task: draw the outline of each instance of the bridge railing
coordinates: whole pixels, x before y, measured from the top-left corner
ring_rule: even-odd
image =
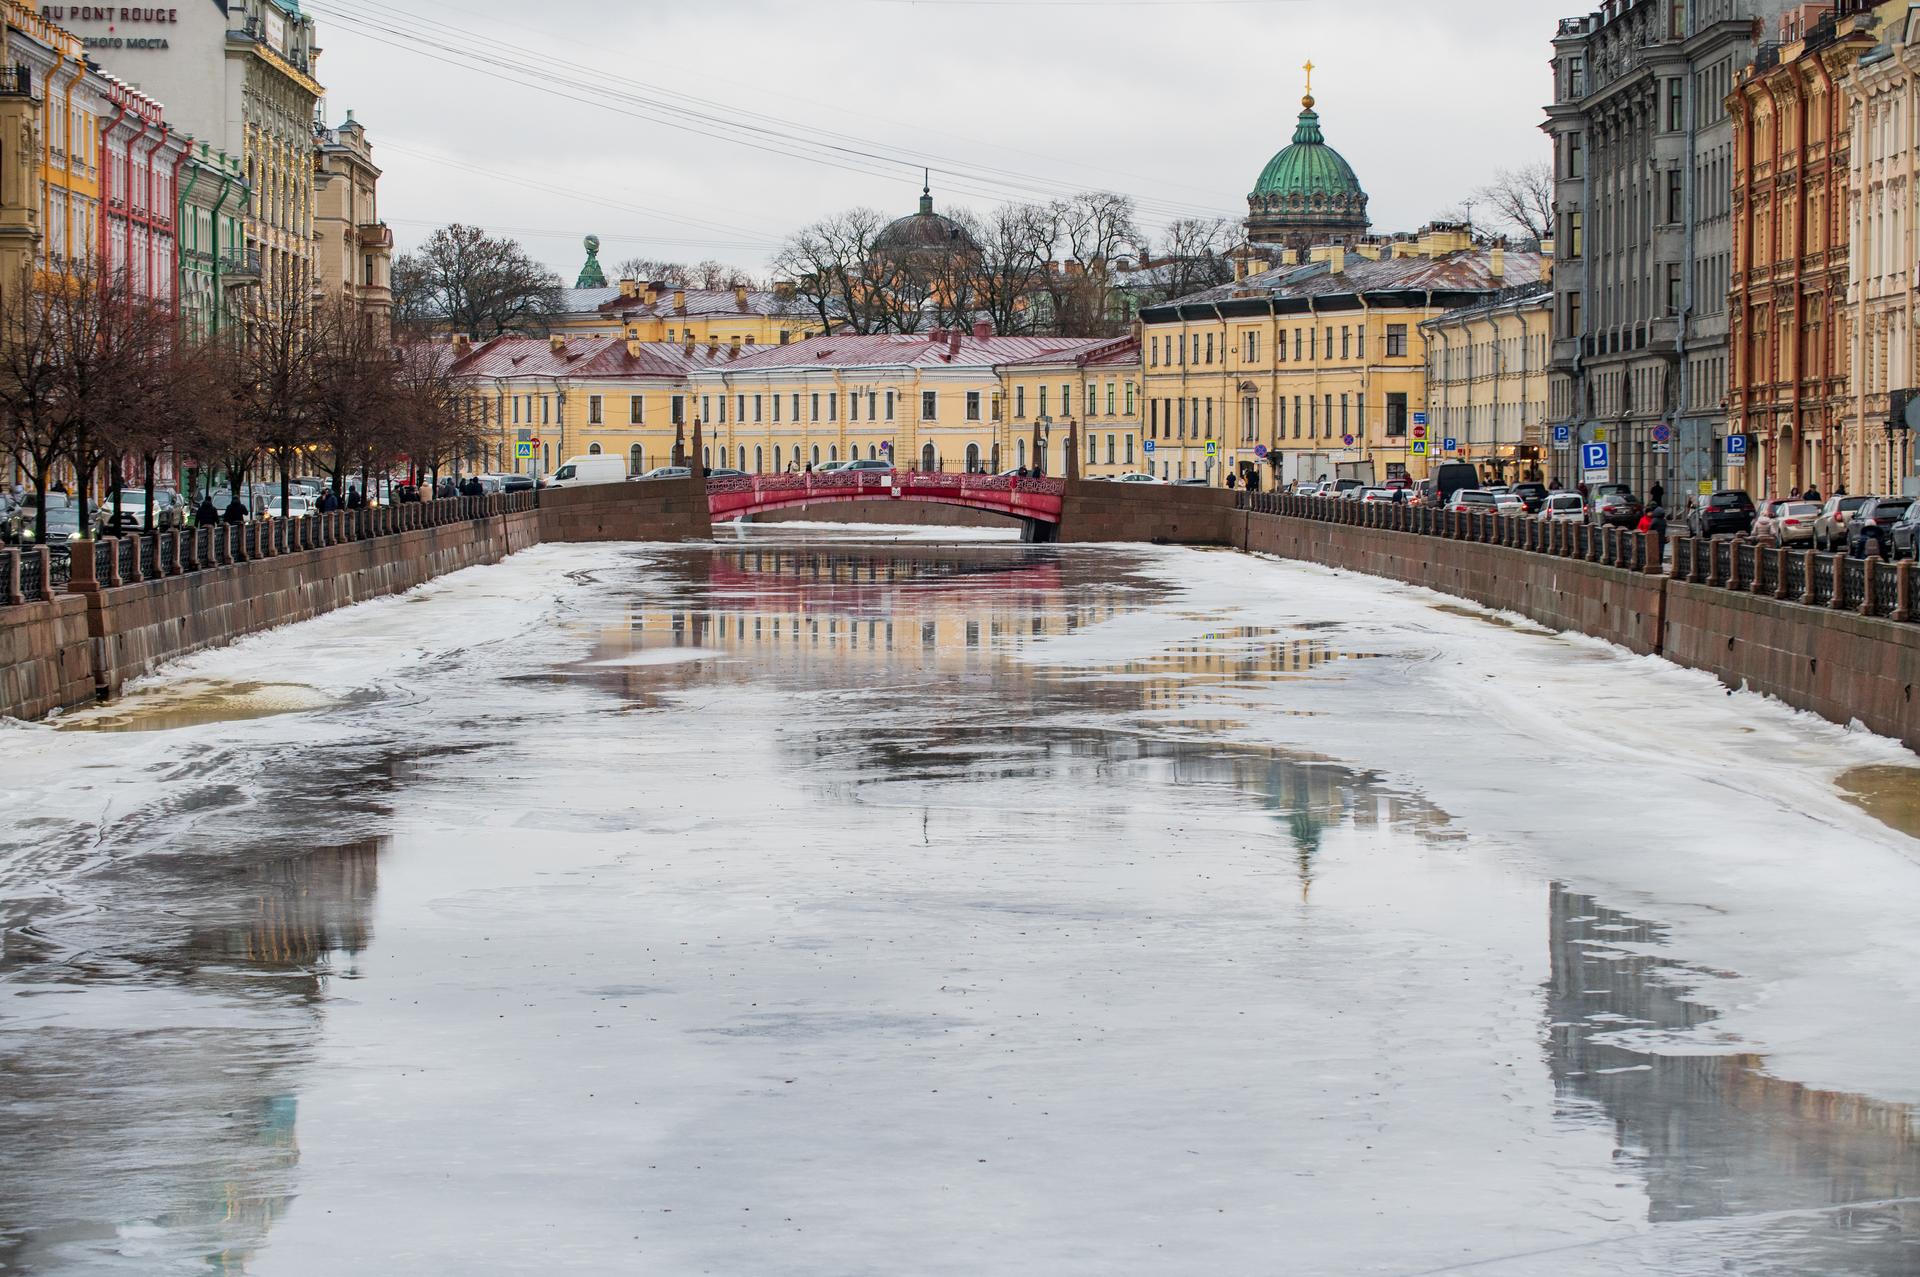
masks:
[[[748,494],[772,496],[795,493],[818,493],[828,496],[855,494],[889,495],[897,487],[903,496],[964,495],[989,493],[1046,496],[1064,496],[1064,480],[1050,478],[916,470],[868,470],[759,474],[707,478],[708,498]]]
[[[1235,495],[1238,510],[1444,539],[1470,540],[1558,558],[1577,559],[1638,573],[1670,572],[1674,580],[1903,621],[1914,621],[1913,560],[1855,559],[1850,556],[1784,548],[1743,537],[1708,539],[1676,534],[1665,546],[1650,532],[1586,523],[1546,522],[1537,518],[1476,511],[1461,513],[1414,504],[1372,503],[1283,493],[1242,491]]]

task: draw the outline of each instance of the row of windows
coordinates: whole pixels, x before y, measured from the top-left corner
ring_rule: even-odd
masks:
[[[1216,333],[1183,333],[1149,337],[1149,366],[1213,365],[1216,361]],[[1290,345],[1292,361],[1314,360],[1335,358],[1335,326],[1327,325],[1324,330],[1310,327],[1278,330],[1274,348],[1274,362],[1288,362]],[[1338,327],[1338,359],[1366,358],[1366,337],[1364,325],[1342,325]],[[1383,336],[1382,357],[1402,358],[1408,355],[1408,324],[1387,324]],[[1255,363],[1261,360],[1261,334],[1259,329],[1245,329],[1240,332],[1240,358],[1243,363]],[[1227,363],[1228,344],[1223,334],[1217,345],[1218,363]]]
[[[1330,438],[1364,435],[1367,421],[1365,399],[1349,392],[1336,395],[1329,393],[1319,396],[1292,396],[1290,413],[1288,396],[1279,396],[1275,401],[1276,438],[1286,438],[1291,425],[1291,438]],[[1203,397],[1149,399],[1148,437],[1172,439],[1214,438],[1215,400]],[[1408,396],[1400,391],[1386,394],[1386,437],[1406,436]],[[1260,437],[1259,401],[1250,395],[1241,400],[1242,440],[1253,441]]]
[[[1104,388],[1105,416],[1115,416],[1122,400],[1119,382],[1107,381]],[[1085,388],[1085,416],[1092,417],[1100,415],[1101,393],[1098,383],[1088,382]],[[1014,388],[1014,420],[1025,420],[1027,415],[1027,386],[1017,384]],[[1050,417],[1049,385],[1037,386],[1037,417]],[[1072,413],[1072,385],[1063,383],[1059,388],[1058,410],[1064,414]],[[1131,381],[1124,383],[1124,413],[1131,417],[1135,411],[1136,385]],[[999,403],[996,396],[993,419],[1000,420]]]
[[[810,393],[701,395],[701,420],[716,422],[839,421],[842,402],[840,391]],[[893,422],[896,418],[896,391],[847,392],[845,402],[849,422]],[[511,397],[510,420],[516,424],[550,424],[554,417],[556,396],[525,394]],[[939,391],[921,391],[920,396],[920,421],[938,420]],[[965,391],[965,421],[983,421],[983,392]],[[604,395],[588,396],[588,424],[605,424]],[[628,424],[645,424],[644,395],[629,395]],[[685,395],[671,397],[672,425],[685,424]],[[1117,383],[1109,382],[1105,387],[1106,415],[1114,415],[1119,400]],[[1087,414],[1097,416],[1100,405],[1099,386],[1087,385]],[[1015,418],[1025,419],[1026,386],[1015,387]],[[1135,406],[1135,386],[1130,382],[1125,385],[1125,410],[1131,416]],[[1041,386],[1038,398],[1040,416],[1048,416],[1048,387]],[[1001,398],[991,397],[992,420],[1001,420]],[[1070,396],[1070,386],[1061,386],[1063,400]],[[1072,411],[1069,404],[1062,402],[1061,411]]]

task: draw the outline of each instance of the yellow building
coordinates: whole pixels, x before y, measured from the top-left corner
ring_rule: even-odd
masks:
[[[612,287],[578,287],[562,291],[561,312],[548,323],[551,332],[594,337],[621,336],[647,343],[740,345],[754,348],[792,343],[827,330],[818,313],[786,284],[767,291],[741,287],[719,290],[686,289],[658,283],[624,279]]]
[[[1473,246],[1464,227],[1438,223],[1413,236],[1310,249],[1304,262],[1291,252],[1277,268],[1142,311],[1145,434],[1153,449],[1153,473],[1167,479],[1203,477],[1222,485],[1229,467],[1241,474],[1258,473],[1261,486],[1333,476],[1340,464],[1371,462],[1378,479],[1401,473],[1422,478],[1431,460],[1425,441],[1410,434],[1416,416],[1428,411],[1423,323],[1454,309],[1485,302],[1506,288],[1536,284],[1544,277],[1548,260],[1539,253]]]
[[[4,0],[6,23],[5,67],[9,68],[4,100],[17,122],[22,104],[29,103],[33,120],[30,147],[37,152],[38,237],[32,256],[39,268],[62,273],[94,257],[100,233],[101,125],[106,106],[99,76],[89,74],[83,39],[24,5]],[[15,155],[23,132],[16,122],[5,136],[5,153]],[[25,241],[16,224],[11,239]]]
[[[1048,474],[1064,474],[1067,425],[1078,418],[1088,384],[1095,384],[1103,411],[1106,381],[1115,381],[1117,406],[1138,359],[1130,340],[990,336],[982,326],[972,331],[940,330],[926,334],[837,334],[757,352],[691,372],[690,381],[705,440],[714,448],[712,463],[754,472],[786,470],[856,458],[891,459],[903,469],[994,472],[1037,463]],[[1051,398],[1043,422],[1039,385],[1072,401],[1066,406]],[[1112,417],[1116,435],[1130,435],[1117,411]]]
[[[1130,336],[1093,342],[1080,349],[1065,350],[1033,358],[1013,360],[1000,365],[1000,407],[995,419],[1003,417],[1014,449],[1001,469],[1026,464],[1028,441],[1037,424],[1043,439],[1060,435],[1071,421],[1078,427],[1082,450],[1080,473],[1087,477],[1107,477],[1143,468],[1139,422],[1139,341]],[[1065,464],[1056,444],[1048,453],[1048,473],[1058,473]]]
[[[603,454],[625,456],[632,475],[669,462],[676,436],[691,443],[688,373],[738,357],[729,347],[652,344],[615,337],[587,338],[555,334],[549,337],[503,337],[477,344],[455,338],[453,374],[466,384],[469,409],[490,440],[481,462],[496,472],[547,473],[571,456]],[[528,444],[528,457],[516,456],[519,443]]]
[[[316,132],[316,283],[323,295],[342,298],[356,305],[383,333],[389,329],[392,304],[391,282],[392,232],[378,214],[377,186],[381,171],[374,163],[364,129],[349,110],[341,126]]]
[[[1489,483],[1560,476],[1570,483],[1575,462],[1568,451],[1555,452],[1546,434],[1551,354],[1552,289],[1544,284],[1509,291],[1484,304],[1450,311],[1421,325],[1427,364],[1427,403],[1429,455],[1476,463]],[[1434,445],[1451,438],[1459,445],[1452,454],[1436,453]]]

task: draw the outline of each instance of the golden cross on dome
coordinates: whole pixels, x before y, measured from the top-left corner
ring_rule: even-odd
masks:
[[[1304,64],[1304,70],[1306,74],[1306,93],[1311,94],[1311,76],[1314,69],[1314,65],[1310,60]]]

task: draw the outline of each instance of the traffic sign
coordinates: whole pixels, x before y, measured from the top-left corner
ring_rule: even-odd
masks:
[[[515,442],[515,459],[530,459],[533,454],[532,444],[528,442]]]
[[[1608,432],[1606,428],[1602,427],[1594,428],[1592,438],[1594,442],[1603,443],[1608,442]]]
[[[1421,424],[1417,424],[1412,427],[1411,433],[1411,437],[1416,440],[1425,440],[1427,437],[1427,427]]]
[[[1412,414],[1412,423],[1416,426],[1424,426],[1428,424],[1428,414],[1423,411],[1417,411]]]
[[[1256,458],[1263,459],[1268,456],[1269,450],[1263,445],[1256,445],[1252,452]]]
[[[893,444],[889,441],[882,441],[879,446],[880,450],[890,454],[893,450]]]
[[[1209,440],[1205,443],[1205,455],[1209,458],[1215,458],[1218,454],[1218,442]]]
[[[1725,450],[1727,458],[1731,461],[1737,458],[1743,461],[1747,453],[1747,437],[1743,434],[1732,434],[1725,437]]]
[[[1426,441],[1422,439],[1416,439],[1411,443],[1410,451],[1412,455],[1421,456],[1427,455],[1428,445]]]
[[[1580,451],[1582,470],[1606,471],[1609,467],[1609,445],[1604,442],[1590,442],[1582,445]]]
[[[1355,443],[1355,438],[1351,433],[1342,435],[1342,439],[1343,445],[1350,447]]]
[[[536,447],[541,444],[541,440],[538,436],[534,436],[526,440],[528,444]]]
[[[1144,452],[1151,455],[1156,449],[1156,444],[1154,440],[1150,439],[1143,441],[1142,446]]]
[[[1671,428],[1663,423],[1655,426],[1652,431],[1652,438],[1655,443],[1665,444],[1670,442],[1672,434]]]
[[[1704,496],[1709,496],[1714,490],[1714,485],[1712,480],[1702,480],[1698,482],[1697,489],[1699,495]]]
[[[1442,448],[1444,451],[1451,452],[1458,450],[1458,442],[1456,438],[1452,437],[1445,437],[1442,442]]]
[[[1671,445],[1667,443],[1656,443],[1650,445],[1650,451],[1654,454],[1671,454]]]
[[[1572,431],[1571,426],[1563,424],[1552,426],[1552,442],[1554,447],[1559,448],[1570,447]]]

